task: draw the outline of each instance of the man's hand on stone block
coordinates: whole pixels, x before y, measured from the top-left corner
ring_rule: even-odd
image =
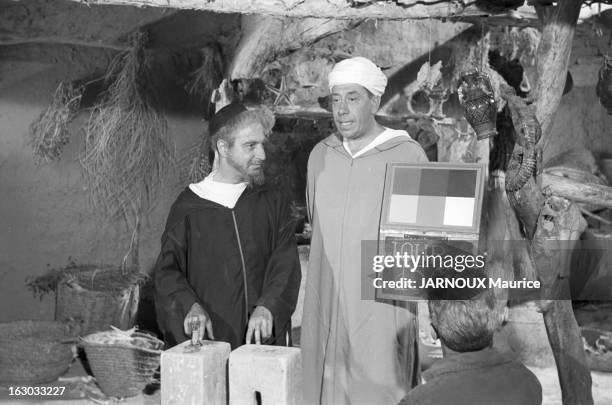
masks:
[[[187,335],[191,337],[193,345],[204,339],[206,330],[209,339],[214,340],[211,318],[199,303],[194,303],[184,319],[184,330]]]
[[[250,317],[248,324],[248,328],[246,336],[246,343],[250,344],[253,338],[254,338],[256,344],[261,344],[261,340],[271,337],[272,333],[273,318],[271,312],[263,306],[257,306]]]

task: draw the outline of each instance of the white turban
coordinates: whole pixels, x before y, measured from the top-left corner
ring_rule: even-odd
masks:
[[[355,57],[339,61],[332,69],[328,76],[328,80],[330,92],[334,86],[345,84],[357,84],[362,86],[371,92],[374,96],[381,96],[384,92],[387,82],[387,78],[383,72],[369,59],[362,57]]]

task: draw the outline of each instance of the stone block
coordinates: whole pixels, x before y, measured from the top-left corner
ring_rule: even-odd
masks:
[[[302,373],[300,348],[260,345],[245,345],[236,349],[230,354],[229,367],[229,384],[230,390],[229,395],[230,405],[287,405],[300,405],[302,401]]]
[[[161,405],[227,405],[227,364],[231,349],[229,343],[205,340],[196,352],[190,348],[191,341],[184,342],[162,353],[161,358]]]

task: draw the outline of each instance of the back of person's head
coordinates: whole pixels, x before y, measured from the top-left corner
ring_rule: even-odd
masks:
[[[442,343],[450,349],[456,352],[466,352],[482,350],[492,345],[494,332],[500,327],[505,316],[505,300],[496,298],[494,291],[486,288],[467,299],[444,299],[444,293],[430,293],[428,304],[432,325]]]

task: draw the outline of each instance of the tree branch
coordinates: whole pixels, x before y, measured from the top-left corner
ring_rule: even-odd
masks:
[[[62,45],[83,47],[102,48],[119,51],[124,51],[131,48],[127,45],[104,44],[104,43],[76,40],[60,37],[46,37],[44,38],[12,38],[0,40],[0,47],[7,46],[35,45],[40,44],[45,44]]]
[[[605,186],[591,183],[583,183],[567,178],[546,173],[543,173],[542,178],[543,193],[550,194],[568,199],[574,202],[610,208],[612,208],[612,187]]]
[[[236,13],[288,17],[304,17],[348,19],[376,18],[397,20],[408,19],[447,18],[462,16],[484,16],[496,13],[489,10],[482,10],[476,5],[476,1],[415,0],[374,1],[353,6],[351,1],[309,0],[198,0],[90,0],[87,4],[97,4],[101,5],[118,4],[142,7],[156,7],[182,9],[206,10],[221,13]],[[506,9],[501,8],[497,11],[501,14],[506,13]],[[72,1],[83,2],[83,0],[70,0]]]
[[[543,24],[541,41],[538,49],[536,70],[538,79],[535,90],[536,108],[536,116],[542,128],[542,136],[540,143],[544,149],[551,135],[550,131],[552,120],[561,100],[565,83],[560,77],[566,78],[575,30],[583,0],[559,0],[557,6],[535,6]]]
[[[349,28],[353,23],[349,20],[344,20],[320,18],[292,19],[262,15],[242,15],[242,29],[241,38],[229,69],[228,75],[229,79],[248,79],[260,76],[265,65],[272,60],[274,56],[287,51],[297,49],[326,36]]]

